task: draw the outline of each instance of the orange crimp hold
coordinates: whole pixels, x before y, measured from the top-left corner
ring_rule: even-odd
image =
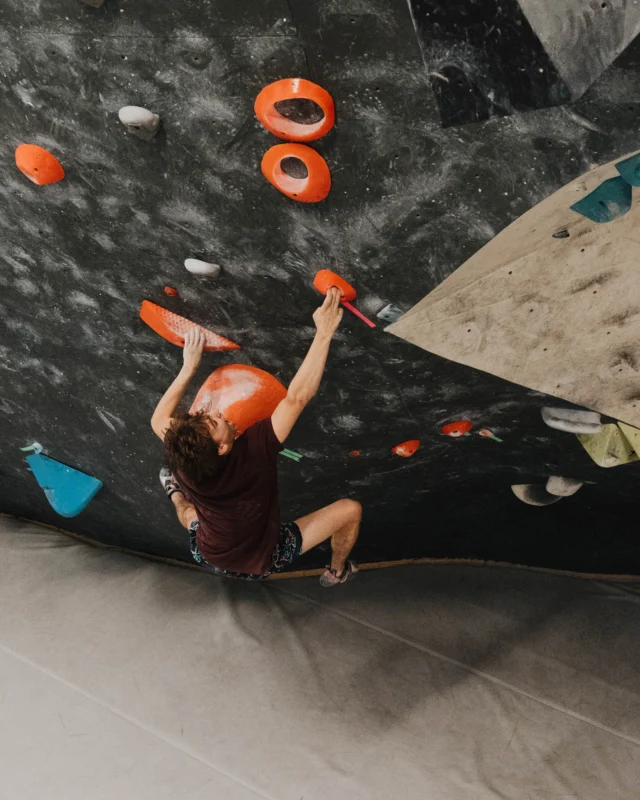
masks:
[[[174,345],[183,347],[185,334],[191,329],[198,328],[203,331],[205,338],[204,351],[223,351],[240,349],[239,345],[185,318],[171,312],[155,304],[145,300],[141,304],[140,315],[141,319],[158,334]]]
[[[22,144],[15,150],[15,157],[16,165],[27,178],[37,185],[45,185],[61,181],[65,176],[65,171],[57,158],[43,148],[33,144]]]
[[[328,194],[331,187],[331,177],[329,169],[323,158],[315,151],[306,145],[294,144],[281,144],[271,147],[263,156],[261,167],[264,177],[276,188],[290,198],[302,202],[312,203],[324,200]],[[281,162],[286,158],[296,158],[301,160],[307,168],[307,178],[295,178],[285,173],[281,167]]]
[[[300,78],[287,78],[272,83],[263,88],[255,100],[254,109],[257,117],[263,126],[278,137],[292,141],[306,142],[320,138],[330,131],[335,122],[335,109],[332,97],[325,89],[310,81]],[[311,100],[319,106],[323,113],[323,118],[317,122],[306,124],[294,121],[279,113],[275,105],[279,102],[297,99]]]
[[[415,454],[415,453],[419,448],[420,444],[420,440],[409,440],[399,444],[392,448],[392,452],[396,455],[403,457],[409,457]]]
[[[332,271],[327,269],[319,270],[314,279],[313,285],[321,294],[326,295],[329,289],[334,287],[339,289],[341,293],[341,301],[345,301],[349,302],[356,298],[356,290],[345,280]]]

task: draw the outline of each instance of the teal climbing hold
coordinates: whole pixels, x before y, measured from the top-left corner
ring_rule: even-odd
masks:
[[[640,154],[637,154],[619,162],[615,165],[622,178],[631,186],[640,186]]]
[[[604,181],[588,195],[569,207],[585,217],[597,223],[607,223],[627,213],[631,206],[632,193],[631,187],[623,177],[616,177]]]
[[[25,457],[38,483],[44,491],[48,501],[54,510],[63,517],[74,517],[84,510],[103,485],[101,481],[93,477],[61,463],[41,454],[36,454]]]

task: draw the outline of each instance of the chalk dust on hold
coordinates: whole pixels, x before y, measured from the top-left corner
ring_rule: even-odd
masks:
[[[218,411],[224,415],[227,409],[236,402],[249,399],[262,387],[263,383],[258,376],[248,370],[236,370],[233,381],[213,391],[204,392],[196,410],[211,414]]]

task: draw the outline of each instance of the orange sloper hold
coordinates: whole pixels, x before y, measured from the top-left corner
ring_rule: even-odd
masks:
[[[419,448],[420,444],[420,440],[408,440],[392,448],[392,452],[397,455],[403,457],[409,457],[415,454],[415,453]]]
[[[219,410],[228,421],[235,425],[239,435],[256,422],[271,416],[280,402],[287,395],[287,390],[277,379],[267,372],[254,367],[240,364],[231,364],[218,368],[209,376],[200,389],[191,406],[190,414],[202,410],[211,413]]]
[[[204,350],[208,352],[215,351],[235,350],[240,349],[239,345],[191,321],[155,304],[145,300],[141,304],[140,318],[158,334],[173,344],[183,347],[185,334],[191,329],[198,328],[205,334],[205,343]]]
[[[15,157],[16,165],[27,178],[37,185],[45,185],[61,181],[65,176],[65,172],[61,164],[53,155],[43,148],[36,145],[22,144],[15,150]]]

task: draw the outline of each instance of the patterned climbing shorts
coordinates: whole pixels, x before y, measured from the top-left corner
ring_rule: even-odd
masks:
[[[196,519],[189,528],[191,554],[195,562],[222,577],[251,581],[263,581],[271,575],[282,571],[294,562],[300,554],[302,546],[302,536],[298,525],[294,522],[282,523],[274,555],[272,567],[263,574],[253,574],[230,571],[215,566],[205,561],[197,545],[196,537],[200,522]]]

